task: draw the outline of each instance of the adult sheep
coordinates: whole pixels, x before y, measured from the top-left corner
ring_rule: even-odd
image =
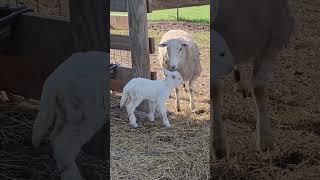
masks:
[[[256,126],[257,130],[256,146],[259,151],[271,150],[273,146],[271,122],[267,112],[267,93],[266,89],[273,62],[281,49],[288,41],[294,27],[294,20],[290,13],[287,0],[262,0],[258,1],[254,0],[215,0],[216,11],[213,14],[211,30],[216,30],[211,32],[211,45],[212,49],[211,60],[213,60],[211,64],[211,83],[210,100],[213,108],[212,115],[212,127],[211,131],[213,135],[211,144],[215,150],[211,154],[211,160],[214,155],[219,159],[224,157],[227,153],[226,146],[226,135],[223,121],[222,120],[221,111],[223,92],[223,78],[234,69],[237,75],[241,74],[236,67],[244,63],[251,63],[253,66],[253,71],[251,79],[244,80],[242,76],[238,77],[237,81],[247,82],[255,100],[257,111],[257,122]],[[240,86],[244,92],[243,84],[240,83]]]
[[[195,109],[194,98],[194,83],[200,75],[202,71],[202,68],[200,62],[200,54],[199,49],[195,41],[190,34],[184,31],[180,30],[170,30],[162,36],[159,46],[159,52],[158,59],[161,65],[161,67],[170,71],[178,71],[181,75],[184,82],[189,82],[190,105],[190,109],[193,110]],[[181,110],[179,96],[179,88],[175,88],[176,98],[176,108],[179,113]]]

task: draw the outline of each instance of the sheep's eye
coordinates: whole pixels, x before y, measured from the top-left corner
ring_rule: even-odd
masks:
[[[165,64],[168,64],[167,60],[166,59]]]
[[[225,52],[221,52],[219,55],[220,57],[224,57],[225,56]]]
[[[174,75],[172,75],[172,78],[175,79],[177,77]]]
[[[179,51],[180,53],[182,50],[182,46]]]
[[[179,78],[177,79],[181,80],[181,78]]]

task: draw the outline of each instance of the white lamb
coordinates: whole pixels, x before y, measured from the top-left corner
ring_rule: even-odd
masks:
[[[183,78],[184,82],[189,81],[190,105],[190,109],[193,110],[195,109],[194,98],[194,83],[200,75],[202,71],[202,68],[200,62],[200,53],[198,47],[196,43],[190,34],[184,31],[180,30],[170,30],[162,36],[159,46],[159,53],[158,58],[163,69],[166,69],[171,71],[175,70],[179,72]],[[178,88],[175,88],[176,92],[176,108],[178,112],[181,111],[179,97],[179,92]]]
[[[171,125],[167,117],[165,104],[171,93],[173,89],[177,87],[183,83],[183,79],[178,71],[170,71],[164,70],[165,78],[164,80],[151,80],[143,78],[135,78],[128,82],[125,86],[123,90],[123,95],[120,102],[120,108],[126,107],[129,118],[130,123],[132,127],[137,128],[138,126],[134,112],[137,106],[144,100],[149,100],[149,112],[148,117],[149,121],[154,121],[154,115],[157,107],[162,117],[163,123],[165,127],[169,128]]]
[[[33,125],[32,140],[34,147],[38,147],[42,138],[49,132],[49,128],[54,124],[54,129],[50,133],[50,141],[58,167],[62,171],[61,176],[61,180],[69,180],[74,179],[81,180],[82,178],[77,166],[75,160],[82,146],[90,140],[98,130],[102,128],[106,121],[107,116],[105,106],[105,99],[108,82],[106,77],[107,71],[109,54],[102,52],[90,51],[88,52],[79,52],[73,54],[59,66],[55,70],[46,80],[43,86],[40,105],[40,110]]]

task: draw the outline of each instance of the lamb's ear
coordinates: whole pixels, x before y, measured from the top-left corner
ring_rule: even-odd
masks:
[[[184,43],[181,45],[185,47],[190,45],[186,43],[185,43]]]
[[[163,68],[164,75],[167,77],[169,73],[170,73],[167,69]]]
[[[164,42],[157,45],[160,47],[166,47],[167,46],[167,42]]]

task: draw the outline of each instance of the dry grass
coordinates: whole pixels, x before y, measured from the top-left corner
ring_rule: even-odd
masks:
[[[201,54],[201,62],[204,70],[196,85],[197,112],[193,114],[189,109],[189,95],[181,89],[181,104],[182,112],[177,113],[175,110],[175,98],[171,98],[167,103],[167,107],[170,112],[170,122],[173,124],[171,129],[164,128],[161,122],[161,119],[158,114],[155,122],[150,123],[140,111],[136,113],[141,125],[139,129],[134,129],[129,126],[128,119],[126,111],[118,109],[121,94],[114,93],[111,97],[111,179],[208,179],[209,175],[209,130],[208,123],[210,110],[208,102],[209,98],[209,35],[208,26],[204,27],[206,29],[198,31],[192,29],[198,25],[189,24],[190,27],[184,25],[180,27],[191,33],[199,43]],[[159,23],[150,25],[149,32],[150,36],[154,37],[157,44],[160,40],[160,37],[170,28],[181,25],[181,23],[174,23],[164,24]],[[128,61],[127,55],[123,55],[119,52],[110,53],[113,61],[117,58],[117,63],[128,64],[123,61]],[[160,74],[158,61],[155,53],[151,58],[151,69],[158,72]],[[127,33],[122,31],[116,31],[116,33]],[[162,78],[159,74],[158,78]]]

